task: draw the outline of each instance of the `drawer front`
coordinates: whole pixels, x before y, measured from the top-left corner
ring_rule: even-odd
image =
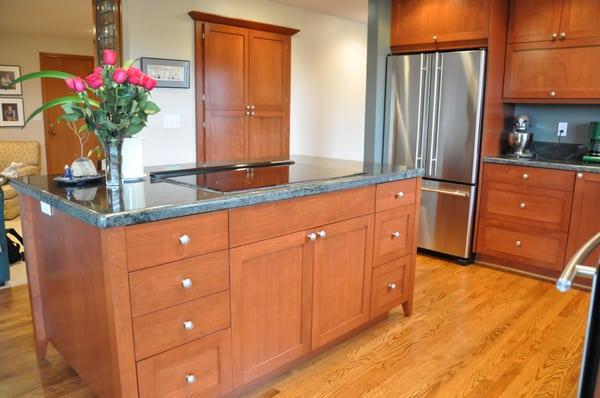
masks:
[[[414,206],[411,205],[382,212],[376,214],[375,225],[374,252],[374,267],[411,253],[413,236],[414,220]]]
[[[387,183],[377,185],[376,192],[376,210],[377,212],[391,209],[415,203],[416,193],[416,179],[409,179],[411,180],[406,180]]]
[[[509,184],[515,187],[535,187],[568,191],[572,192],[574,188],[575,173],[570,171],[555,170],[539,168],[507,165],[493,164],[486,163],[484,167],[484,175],[483,179],[484,183],[491,182],[496,182]]]
[[[572,197],[572,193],[567,191],[555,190],[530,187],[521,187],[500,183],[486,182],[482,194],[482,207],[481,216],[484,217],[497,219],[501,221],[508,221],[567,232],[569,227]]]
[[[232,385],[230,330],[228,329],[139,362],[137,366],[140,398],[168,398],[197,396],[198,397],[216,397],[231,391]]]
[[[133,319],[133,325],[136,359],[139,360],[183,344],[220,330],[228,328],[230,324],[230,307],[229,290],[186,303]]]
[[[410,266],[412,262],[412,255],[407,255],[399,259],[394,260],[378,267],[373,270],[372,286],[371,291],[371,313],[370,318],[372,319],[388,311],[392,308],[408,300],[409,283],[411,272]]]
[[[211,252],[222,250],[228,248],[228,217],[226,211],[206,214],[144,224],[130,226],[126,228],[126,239],[129,270],[135,270],[196,256]]]
[[[563,271],[567,238],[566,233],[536,229],[526,226],[482,218],[479,225],[478,248],[479,253],[501,258],[515,262],[556,271]]]
[[[229,265],[228,250],[179,261],[133,272],[129,276],[131,295],[132,316],[137,317],[148,313],[203,297],[218,292],[229,289]]]
[[[356,217],[373,213],[375,205],[375,186],[346,190],[286,200],[265,204],[234,209],[230,211],[230,245],[234,247],[316,227]]]

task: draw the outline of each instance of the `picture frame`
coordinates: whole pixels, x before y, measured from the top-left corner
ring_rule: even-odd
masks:
[[[179,88],[190,89],[190,61],[182,60],[158,58],[142,57],[140,62],[142,71],[158,81],[156,87],[161,88]]]
[[[20,66],[10,65],[0,65],[0,96],[5,95],[22,95],[22,87],[20,82],[15,85],[13,87],[10,83],[21,76]]]
[[[24,127],[25,114],[24,113],[24,104],[22,98],[0,98],[0,128],[5,128]]]

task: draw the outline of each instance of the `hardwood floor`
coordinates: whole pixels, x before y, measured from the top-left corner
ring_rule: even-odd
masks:
[[[418,260],[413,315],[408,319],[404,318],[401,307],[394,309],[386,321],[315,358],[311,361],[247,394],[251,398],[284,397],[562,397],[574,397],[576,393],[589,297],[588,293],[576,290],[563,294],[556,291],[551,283],[479,266],[463,267],[421,255]],[[89,397],[93,395],[53,348],[49,348],[49,359],[40,365],[36,363],[26,286],[0,290],[0,397]]]

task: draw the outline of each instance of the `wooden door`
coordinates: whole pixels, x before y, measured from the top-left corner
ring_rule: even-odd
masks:
[[[255,114],[248,118],[248,134],[247,138],[248,154],[249,158],[270,158],[285,157],[289,155],[289,120],[286,112],[274,111],[256,111]]]
[[[63,113],[62,107],[54,107],[44,112],[45,146],[46,151],[47,171],[48,175],[64,173],[64,165],[70,164],[81,155],[79,140],[64,120],[59,122],[59,118]],[[79,76],[86,76],[91,72],[94,66],[94,56],[40,53],[40,70],[57,70],[67,72]],[[43,103],[59,97],[74,94],[67,87],[62,79],[42,79],[42,99]],[[85,157],[89,150],[99,145],[95,135],[90,134],[85,144],[83,154]],[[80,121],[77,126],[82,125]]]
[[[600,25],[599,21],[600,13],[600,0],[563,0],[563,5],[560,26],[560,32],[566,34],[562,37],[567,40],[573,39],[592,38],[600,38]]]
[[[314,245],[307,238],[306,233],[299,232],[231,249],[231,289],[232,333],[234,373],[234,385],[239,386],[257,378],[309,352],[311,347],[310,334],[311,330],[312,268]]]
[[[439,4],[439,0],[393,0],[392,4],[391,25],[391,38],[390,42],[391,46],[416,45],[426,43],[434,43],[433,35],[436,36],[436,26],[438,19],[442,17],[438,14]],[[438,17],[432,18],[433,14]]]
[[[566,261],[582,246],[597,233],[600,232],[600,174],[584,173],[579,173],[576,180],[573,201],[573,207],[567,249]],[[584,264],[596,267],[600,258],[600,249],[596,249],[586,260]]]
[[[315,349],[356,328],[368,321],[372,266],[373,215],[356,218],[322,227],[315,245],[313,296],[312,345]]]
[[[439,43],[448,42],[454,42],[484,39],[488,37],[488,31],[490,15],[490,0],[456,0],[452,1],[444,0],[440,0],[439,5],[438,12],[440,26],[436,29]],[[438,20],[438,18],[433,18],[434,20]]]
[[[556,40],[560,32],[561,12],[563,0],[512,0],[510,4],[508,39],[508,43],[531,42]]]
[[[247,153],[246,149],[247,145],[246,141],[248,117],[245,115],[245,111],[240,110],[236,111],[231,110],[227,111],[211,111],[207,110],[205,113],[206,126],[205,137],[205,161],[224,160],[234,160],[246,158]]]

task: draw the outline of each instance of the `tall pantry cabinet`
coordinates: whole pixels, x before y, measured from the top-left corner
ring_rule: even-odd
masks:
[[[195,20],[195,54],[197,141],[197,158],[198,162],[255,158],[266,158],[285,157],[289,155],[289,132],[291,37],[299,30],[197,12],[188,13]]]

